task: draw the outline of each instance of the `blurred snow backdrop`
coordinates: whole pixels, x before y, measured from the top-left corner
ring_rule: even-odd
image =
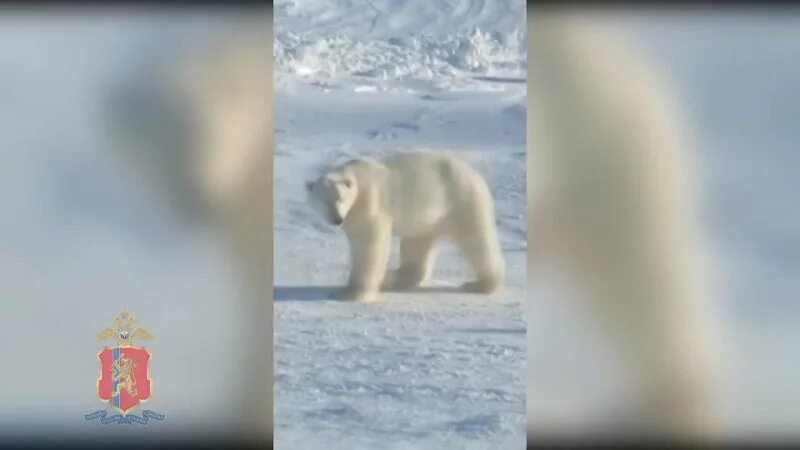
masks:
[[[114,90],[122,81],[143,80],[191,52],[252,21],[270,24],[269,11],[243,14],[189,10],[58,8],[8,8],[0,13],[0,288],[0,347],[3,357],[0,391],[0,442],[12,436],[45,438],[72,435],[102,441],[149,437],[224,436],[243,420],[243,400],[263,396],[271,386],[270,374],[264,374],[260,387],[242,381],[252,366],[247,354],[270,351],[268,308],[259,331],[254,331],[245,319],[252,310],[241,301],[239,275],[229,261],[228,248],[207,223],[186,215],[164,192],[152,188],[155,177],[144,176],[116,153],[123,147],[107,112]],[[126,309],[156,340],[135,342],[151,350],[152,398],[133,413],[140,415],[143,407],[166,415],[165,420],[145,426],[87,423],[83,415],[108,407],[98,399],[96,381],[100,372],[98,351],[114,342],[99,342],[94,337]],[[174,165],[177,148],[164,144],[152,153],[155,163],[146,175],[163,174],[156,169]],[[184,130],[169,126],[167,133],[177,138]],[[176,178],[165,184],[185,189]],[[147,93],[138,99],[145,103],[155,99]]]
[[[698,206],[703,222],[730,360],[723,410],[727,437],[754,439],[797,438],[796,424],[800,418],[800,369],[796,355],[800,346],[800,211],[797,206],[800,133],[800,63],[800,13],[791,9],[685,10],[619,8],[604,15],[617,23],[648,62],[663,72],[682,106],[692,148],[693,170],[699,179]],[[529,283],[528,335],[529,367],[527,394],[530,426],[547,421],[557,426],[579,431],[603,416],[602,409],[614,404],[621,387],[610,378],[604,355],[586,352],[594,336],[585,322],[577,319],[580,305],[552,293],[551,285]]]

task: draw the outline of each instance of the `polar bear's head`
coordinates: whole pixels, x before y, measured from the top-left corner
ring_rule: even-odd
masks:
[[[323,219],[334,225],[341,225],[344,221],[348,213],[354,204],[357,196],[357,189],[354,178],[347,173],[335,172],[323,176],[315,181],[310,181],[306,183],[307,198],[310,205]]]

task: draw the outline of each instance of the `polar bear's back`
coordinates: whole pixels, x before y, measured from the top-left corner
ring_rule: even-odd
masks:
[[[445,227],[455,212],[473,207],[476,202],[481,203],[480,207],[491,207],[491,200],[489,190],[482,176],[455,152],[446,150],[418,151],[391,156],[383,161],[389,171],[389,208],[395,220],[395,228],[398,235],[412,235],[426,232],[436,227]],[[414,210],[414,214],[407,213]]]

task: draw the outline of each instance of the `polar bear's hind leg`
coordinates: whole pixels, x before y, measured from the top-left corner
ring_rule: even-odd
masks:
[[[457,245],[472,268],[477,279],[463,284],[462,289],[469,292],[488,294],[495,292],[500,286],[503,278],[504,266],[492,209],[492,203],[488,197],[481,201],[476,201],[465,207],[462,211],[463,216],[454,225],[453,237]]]

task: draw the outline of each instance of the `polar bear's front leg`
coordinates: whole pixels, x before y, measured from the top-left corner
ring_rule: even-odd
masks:
[[[347,233],[350,247],[351,261],[351,271],[348,285],[343,293],[343,298],[361,301],[373,300],[379,290],[386,272],[391,242],[391,222],[387,220],[372,220],[365,223],[347,227]]]

